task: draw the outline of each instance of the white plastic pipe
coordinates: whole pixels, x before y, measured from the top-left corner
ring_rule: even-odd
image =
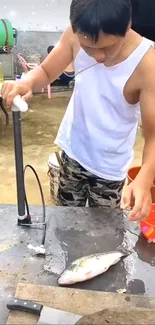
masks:
[[[16,110],[17,112],[17,110],[22,112],[26,112],[28,109],[28,104],[24,101],[20,95],[18,95],[14,98],[12,108],[13,112],[14,111]]]

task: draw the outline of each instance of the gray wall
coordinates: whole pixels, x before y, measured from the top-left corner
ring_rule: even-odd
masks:
[[[40,57],[45,57],[47,54],[47,50],[48,46],[52,45],[56,45],[56,44],[59,40],[61,36],[62,32],[54,32],[34,31],[18,31],[18,39],[16,47],[16,51],[17,53],[21,53],[26,57],[30,56],[34,54],[38,54],[42,56]]]
[[[18,39],[16,47],[14,50],[15,56],[15,63],[17,63],[17,74],[21,74],[22,73],[22,69],[18,62],[16,62],[16,57],[17,53],[22,53],[25,59],[29,61],[33,55],[40,55],[42,60],[47,56],[47,50],[48,46],[52,45],[56,45],[61,36],[62,32],[52,32],[32,31],[18,31]]]

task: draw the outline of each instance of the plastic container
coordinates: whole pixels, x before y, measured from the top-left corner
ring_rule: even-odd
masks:
[[[3,65],[0,61],[0,83],[3,83],[4,79],[4,70]]]
[[[149,240],[147,241],[154,242],[155,244],[155,204],[152,204],[152,208],[148,217],[148,218],[143,221],[140,222],[140,227],[142,234]]]
[[[50,178],[50,192],[51,198],[55,205],[57,205],[58,204],[57,199],[58,190],[60,177],[60,165],[56,155],[57,154],[61,157],[61,152],[58,152],[58,153],[54,153],[49,156],[48,165],[49,169],[48,171],[48,175]]]
[[[14,37],[13,33],[14,34],[12,26],[9,20],[7,19],[0,19],[0,47],[6,46],[13,47],[14,45]]]
[[[128,180],[128,184],[129,184],[135,179],[141,168],[141,166],[137,166],[130,168],[128,172],[127,178]],[[151,189],[152,201],[153,204],[155,204],[155,178],[154,180],[154,184]]]

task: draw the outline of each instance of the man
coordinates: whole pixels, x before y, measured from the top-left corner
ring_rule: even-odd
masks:
[[[7,106],[10,107],[14,97],[19,93],[26,101],[30,98],[33,91],[40,89],[55,80],[73,60],[76,75],[74,91],[61,125],[55,142],[63,149],[59,193],[59,201],[60,205],[79,206],[84,206],[88,198],[90,206],[106,206],[110,208],[121,207],[125,209],[132,206],[133,208],[129,215],[129,220],[136,221],[144,219],[148,216],[151,206],[151,196],[150,191],[155,173],[155,158],[154,154],[155,146],[155,55],[152,42],[142,37],[131,29],[132,12],[130,0],[72,0],[70,11],[71,26],[64,32],[59,42],[41,65],[27,74],[22,81],[11,82],[4,82],[2,89],[2,95]],[[144,130],[145,144],[143,154],[143,161],[141,170],[134,181],[126,188],[121,199],[122,190],[129,166],[133,158],[133,148],[135,140],[138,122],[141,118]]]

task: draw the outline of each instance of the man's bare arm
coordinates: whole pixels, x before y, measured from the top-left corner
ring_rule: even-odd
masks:
[[[40,90],[41,88],[46,86],[58,78],[61,74],[66,68],[73,60],[73,56],[72,43],[73,33],[70,27],[62,34],[62,35],[59,41],[55,47],[45,59],[41,64],[40,66],[30,71],[26,74],[22,80],[27,82],[32,89],[33,91]]]
[[[143,157],[142,166],[139,173],[134,180],[124,189],[122,199],[123,204],[121,205],[123,209],[127,209],[128,207],[133,206],[133,207],[129,214],[129,220],[136,221],[143,220],[147,218],[150,212],[152,203],[151,194],[150,190],[152,186],[155,174],[155,72],[155,52],[152,48],[145,56],[140,67],[138,71],[138,75],[137,84],[139,85],[140,99],[141,113],[145,142],[143,153]]]
[[[144,136],[145,142],[143,154],[143,159],[141,172],[140,172],[138,177],[141,181],[143,179],[147,187],[147,185],[151,188],[155,175],[155,51],[152,49],[149,54],[145,60],[145,65],[142,74],[141,78],[142,82],[140,94],[140,101],[142,121]]]
[[[32,70],[25,74],[24,78],[19,81],[4,81],[1,88],[1,93],[4,103],[7,108],[10,108],[13,102],[14,98],[18,95],[22,96],[25,101],[28,101],[32,96],[33,92],[38,91],[42,88],[46,86],[56,79],[66,68],[73,60],[73,49],[74,35],[70,26],[63,34],[60,40],[53,50],[41,64],[40,66]]]

